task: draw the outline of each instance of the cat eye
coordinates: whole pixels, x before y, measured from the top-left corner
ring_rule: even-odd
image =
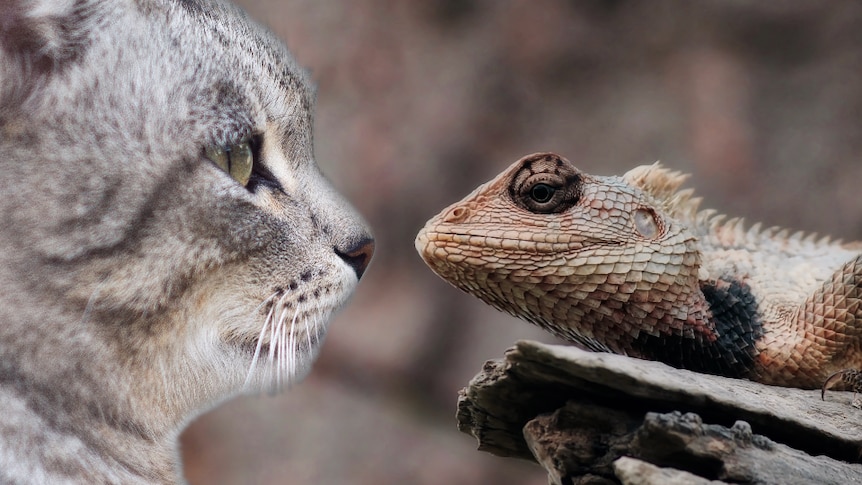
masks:
[[[215,146],[207,147],[204,155],[238,182],[245,187],[248,183],[252,173],[254,162],[254,154],[251,145],[249,141],[244,141],[225,148]]]

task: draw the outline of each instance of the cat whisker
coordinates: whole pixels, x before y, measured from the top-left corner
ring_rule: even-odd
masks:
[[[272,321],[276,304],[273,304],[267,314],[258,337],[256,346],[252,361],[248,371],[244,385],[246,388],[250,384],[255,368],[259,358],[264,336],[268,326]],[[278,295],[276,291],[257,306],[252,313],[254,315],[265,305]]]
[[[274,293],[257,307],[258,311],[265,304],[272,302],[259,333],[253,357],[245,379],[245,386],[249,387],[254,380],[258,380],[274,394],[292,386],[300,370],[299,365],[313,358],[317,344],[325,333],[325,318],[317,311],[312,311],[309,315],[309,302],[298,303],[291,313],[289,305],[285,303],[289,295]],[[261,362],[264,352],[266,361],[264,369],[260,369]],[[263,350],[265,339],[268,343],[268,350]],[[255,372],[262,374],[255,379]],[[311,310],[322,310],[312,306]]]
[[[312,325],[306,329],[306,345],[305,349],[308,354],[309,358],[311,353],[312,347],[312,343],[311,334],[313,330],[316,333],[319,326],[319,317],[316,313],[315,316],[311,321]]]
[[[292,384],[293,377],[296,372],[296,354],[297,350],[295,343],[296,324],[300,311],[300,305],[297,305],[297,307],[290,325],[289,337],[287,355],[287,370],[290,376],[288,384]]]
[[[289,380],[289,374],[286,374],[285,365],[287,358],[285,354],[289,345],[289,335],[290,331],[288,330],[285,317],[282,324],[282,334],[279,343],[279,348],[278,346],[279,353],[277,365],[278,373],[279,377],[276,382],[276,390],[282,391],[285,374]],[[297,318],[295,313],[293,319]]]
[[[277,383],[280,377],[279,370],[277,363],[279,344],[280,339],[284,333],[285,329],[286,313],[282,303],[283,297],[279,302],[278,306],[279,308],[277,320],[277,324],[272,326],[271,329],[268,359],[268,379]],[[264,376],[266,379],[267,375],[265,372]]]
[[[288,320],[289,314],[286,307],[282,304],[280,307],[278,322],[278,335],[273,338],[270,351],[274,352],[273,357],[269,360],[270,372],[271,388],[273,392],[280,391],[283,387],[285,380],[291,378],[288,361],[290,348],[292,344],[290,334],[294,326],[300,310],[296,309],[290,321],[290,330],[288,327]]]

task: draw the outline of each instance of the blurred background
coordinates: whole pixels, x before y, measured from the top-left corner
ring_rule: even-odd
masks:
[[[191,484],[546,484],[546,476],[539,466],[476,452],[474,439],[457,431],[454,418],[456,395],[487,359],[498,358],[517,339],[531,338],[553,343],[553,338],[452,288],[425,268],[413,247],[414,236],[426,220],[527,153],[555,150],[589,173],[620,174],[634,166],[659,160],[670,167],[692,173],[691,183],[705,199],[704,205],[754,221],[862,240],[862,4],[856,0],[763,2],[730,0],[678,1],[439,0],[430,2],[387,0],[318,1],[240,0],[240,4],[283,39],[318,84],[315,135],[317,161],[331,180],[368,219],[377,234],[377,255],[350,305],[333,323],[316,368],[306,381],[282,395],[247,397],[231,401],[198,419],[181,437],[186,474]]]

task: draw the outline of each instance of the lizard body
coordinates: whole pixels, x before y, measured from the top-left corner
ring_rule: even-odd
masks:
[[[814,388],[841,380],[856,386],[851,368],[862,368],[862,243],[844,243],[757,225],[745,230],[741,219],[729,219],[711,210],[702,210],[691,189],[679,190],[686,176],[655,165],[637,167],[619,178],[587,175],[556,154],[541,153],[524,157],[495,178],[427,222],[416,238],[416,248],[429,267],[446,281],[499,309],[535,324],[581,347],[661,361],[677,367],[789,387]]]

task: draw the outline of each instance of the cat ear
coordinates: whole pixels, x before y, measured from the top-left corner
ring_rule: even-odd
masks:
[[[92,0],[0,0],[0,109],[9,108],[29,93],[35,84],[53,72],[83,56],[88,44],[88,36],[92,27],[95,5]]]
[[[24,61],[37,70],[44,70],[80,56],[81,49],[86,43],[86,28],[93,9],[91,2],[79,0],[3,0],[0,4],[0,48],[7,57]]]

